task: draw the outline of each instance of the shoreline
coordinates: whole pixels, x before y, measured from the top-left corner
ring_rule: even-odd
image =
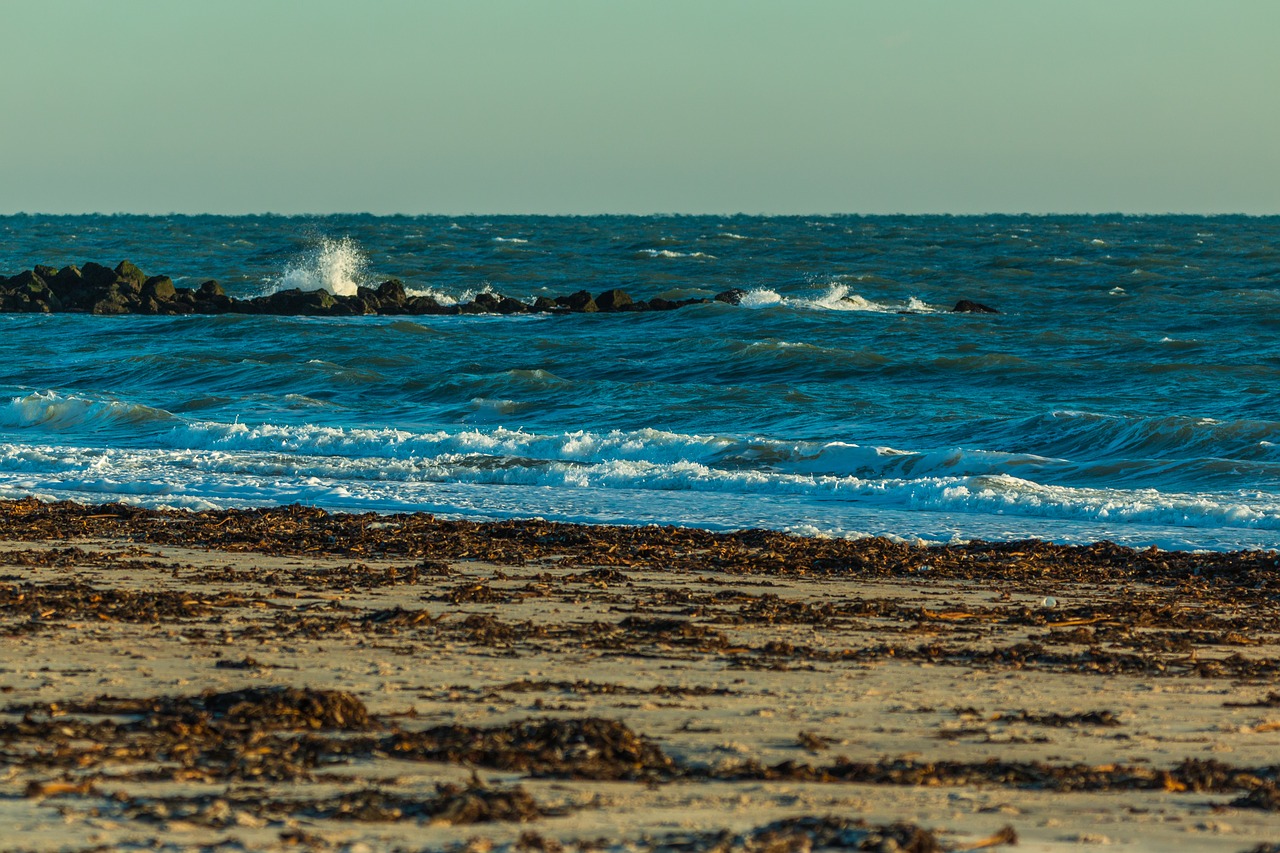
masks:
[[[1280,837],[1280,692],[1280,569],[1276,552],[1193,553],[1027,542],[918,546],[875,540],[818,540],[759,530],[724,534],[684,528],[622,528],[550,523],[443,521],[422,515],[340,515],[301,507],[192,513],[29,501],[0,501],[0,778],[0,818],[29,850],[149,849],[690,850],[859,849],[1073,849],[1250,851]]]

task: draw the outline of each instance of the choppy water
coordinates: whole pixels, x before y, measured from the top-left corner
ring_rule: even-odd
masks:
[[[750,291],[742,307],[714,304],[654,314],[425,318],[126,317],[0,315],[0,494],[199,508],[302,502],[342,510],[416,510],[476,518],[523,517],[734,528],[763,527],[840,536],[882,534],[929,540],[1024,537],[1215,549],[1280,545],[1280,218],[1212,217],[473,217],[0,217],[0,274],[42,264],[132,261],[187,286],[215,277],[235,296],[284,286],[347,288],[399,276],[412,289],[461,300],[486,287],[521,299],[621,286],[637,298],[710,295],[735,286]],[[950,314],[961,297],[998,307],[1000,316]]]

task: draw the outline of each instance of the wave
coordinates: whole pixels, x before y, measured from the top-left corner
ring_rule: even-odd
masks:
[[[268,282],[267,293],[296,288],[306,291],[324,289],[335,295],[350,296],[356,294],[358,287],[364,284],[368,262],[367,257],[355,241],[347,236],[337,240],[323,238],[316,246],[304,253],[302,257],[286,266],[284,272],[277,278]]]
[[[301,500],[335,508],[400,510],[449,505],[459,512],[476,508],[470,504],[440,504],[439,491],[495,486],[523,490],[509,495],[511,514],[529,514],[530,496],[552,508],[566,503],[612,507],[634,522],[638,506],[652,504],[654,492],[715,495],[725,519],[749,507],[752,522],[783,529],[819,518],[885,510],[942,512],[966,516],[1065,519],[1099,524],[1280,531],[1280,499],[1271,493],[1224,489],[1217,492],[1117,487],[1115,472],[1105,471],[1100,485],[1063,482],[1063,475],[1089,466],[1037,454],[951,448],[917,451],[839,441],[787,442],[758,437],[683,434],[655,429],[540,433],[505,428],[420,430],[343,428],[308,424],[255,424],[189,421],[150,407],[46,393],[17,398],[0,409],[0,422],[6,429],[62,429],[140,421],[154,422],[145,447],[104,447],[27,442],[0,444],[0,494],[27,493],[99,500],[129,499],[154,505],[190,507],[275,504]],[[519,403],[504,398],[475,398],[469,406],[476,414],[499,415],[517,410]],[[705,507],[696,505],[664,519],[667,523],[702,523]]]
[[[1211,459],[1280,462],[1276,446],[1280,439],[1280,422],[1248,419],[1224,421],[1211,418],[1178,415],[1158,416],[1133,416],[1073,410],[1056,410],[1002,425],[986,441],[999,441],[1002,445],[1035,448],[1040,452],[1099,460],[1123,458],[1170,459]]]
[[[17,397],[0,407],[0,429],[20,429],[43,428],[58,431],[101,426],[137,425],[149,423],[161,423],[179,420],[172,413],[145,405],[108,399],[61,395],[51,391],[32,393],[22,397]]]
[[[709,259],[713,260],[717,258],[713,255],[698,251],[690,252],[680,252],[671,250],[646,248],[640,250],[641,254],[647,255],[650,257],[673,258],[688,258]]]
[[[848,285],[837,283],[828,285],[825,291],[816,296],[786,296],[767,288],[748,289],[741,297],[740,306],[750,308],[786,307],[805,310],[866,312],[892,314],[909,313],[950,313],[948,308],[931,305],[913,295],[902,301],[873,301],[851,291]]]
[[[498,515],[581,517],[568,508],[594,507],[592,518],[627,522],[710,523],[790,529],[807,524],[809,533],[847,533],[849,520],[888,513],[943,513],[966,520],[957,524],[970,530],[990,530],[993,518],[1017,527],[1013,519],[1055,519],[1108,525],[1248,531],[1280,531],[1280,499],[1262,495],[1162,493],[1151,489],[1098,489],[1052,486],[1009,474],[873,479],[850,476],[807,475],[754,468],[733,470],[688,460],[662,462],[642,459],[558,460],[479,452],[397,457],[310,455],[280,450],[133,450],[0,444],[0,495],[32,494],[86,500],[127,500],[145,505],[196,508],[269,505],[299,501],[337,509],[446,511],[463,515],[499,510]]]

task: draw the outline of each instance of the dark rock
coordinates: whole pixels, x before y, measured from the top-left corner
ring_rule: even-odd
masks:
[[[597,306],[600,311],[615,311],[624,310],[626,306],[630,305],[634,302],[629,294],[619,289],[610,289],[600,294],[595,300]]]
[[[405,304],[407,297],[403,283],[398,279],[390,279],[380,284],[376,291],[384,306],[389,304],[401,306]]]
[[[145,298],[153,299],[158,302],[164,302],[174,299],[177,294],[176,289],[171,279],[166,276],[155,276],[147,279],[143,285],[142,294]]]
[[[714,297],[714,301],[726,303],[732,305],[740,305],[742,297],[746,295],[746,290],[739,288],[734,288],[720,293]]]
[[[92,305],[91,312],[96,315],[118,315],[128,313],[130,308],[129,304],[119,293],[115,293],[97,301]]]
[[[339,296],[334,296],[332,305],[327,308],[318,308],[307,313],[319,316],[357,316],[365,314],[367,306],[359,297],[353,296],[349,297]]]
[[[529,306],[521,301],[507,296],[500,296],[498,312],[505,315],[527,313],[531,310]]]
[[[96,289],[104,289],[114,283],[117,277],[115,272],[109,268],[93,262],[87,262],[80,271],[82,280],[88,287]]]
[[[997,310],[983,304],[968,300],[959,300],[953,309],[953,313],[978,313],[997,314],[1002,313]]]
[[[215,280],[207,280],[201,284],[197,292],[198,298],[208,300],[215,300],[226,297],[225,291],[219,283]]]
[[[347,302],[356,314],[380,314],[382,306],[382,299],[375,290],[364,286],[359,286],[354,297],[340,297],[341,301]]]
[[[130,290],[136,292],[140,292],[148,277],[136,266],[128,260],[125,260],[120,262],[114,271],[118,281],[128,281],[131,285]]]
[[[224,297],[222,300],[210,299],[204,299],[197,297],[193,307],[195,313],[204,314],[222,314],[230,312],[232,308],[230,301]]]
[[[14,292],[26,289],[32,286],[41,287],[46,285],[45,280],[34,271],[28,270],[20,273],[8,279],[6,283],[6,288]]]
[[[48,280],[49,284],[60,297],[64,297],[75,292],[83,290],[85,284],[80,269],[73,265],[69,265],[58,271],[53,277]]]
[[[659,297],[646,301],[637,301],[617,287],[603,292],[596,299],[586,290],[554,297],[540,296],[531,304],[499,293],[484,292],[463,305],[442,305],[434,296],[410,296],[399,279],[388,279],[374,288],[360,287],[354,296],[337,296],[325,290],[304,291],[296,288],[253,298],[237,299],[229,297],[217,281],[208,280],[195,289],[176,286],[171,278],[162,275],[147,277],[136,265],[125,259],[114,270],[92,261],[79,268],[70,265],[59,270],[41,265],[9,278],[0,277],[0,311],[63,311],[108,314],[136,313],[145,314],[233,313],[250,314],[343,316],[367,314],[390,315],[522,314],[536,311],[555,314],[668,310],[711,301],[703,297],[673,301]],[[744,292],[738,288],[715,297],[721,301],[733,301]]]
[[[412,297],[407,299],[405,305],[407,312],[414,315],[446,315],[459,313],[456,305],[443,306],[434,297],[426,295]]]
[[[588,291],[582,290],[568,296],[564,296],[556,297],[555,301],[559,305],[566,307],[575,312],[582,312],[589,313],[599,311],[598,306]]]
[[[522,302],[501,294],[485,292],[476,295],[471,304],[477,311],[464,310],[464,313],[494,313],[507,315],[528,312],[529,306]]]
[[[471,303],[486,312],[497,313],[500,305],[500,299],[497,295],[487,292],[476,294]]]
[[[276,292],[250,301],[254,307],[250,313],[262,313],[280,315],[326,315],[338,309],[339,303],[335,296],[326,290],[305,291],[296,288]],[[345,313],[350,313],[349,308]]]

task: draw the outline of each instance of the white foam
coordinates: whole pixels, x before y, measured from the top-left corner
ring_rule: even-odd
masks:
[[[364,283],[367,264],[367,259],[358,245],[349,236],[336,240],[325,238],[295,262],[289,264],[279,278],[271,282],[268,292],[297,288],[306,291],[324,289],[335,295],[355,295],[358,287]]]
[[[515,237],[494,237],[492,242],[519,244],[526,244],[530,241],[526,239]]]
[[[438,304],[443,305],[455,305],[459,300],[455,297],[431,287],[410,287],[406,286],[405,295],[411,297],[426,296],[435,299]]]
[[[912,296],[903,302],[875,302],[855,293],[851,293],[847,284],[834,283],[828,285],[822,293],[814,297],[784,296],[771,289],[761,288],[748,290],[741,298],[740,306],[751,308],[783,306],[794,309],[820,311],[848,311],[893,314],[904,312],[921,313],[937,313],[945,310],[928,304],[917,297]]]
[[[770,307],[784,304],[784,298],[775,291],[764,288],[748,290],[740,299],[739,306],[747,308],[755,308]]]
[[[686,257],[704,259],[716,259],[715,256],[698,251],[692,252],[680,252],[663,249],[642,249],[642,253],[646,254],[652,257],[671,258],[679,258]]]
[[[1280,497],[1259,490],[1182,493],[1152,489],[1067,485],[1082,467],[1065,458],[953,447],[913,450],[841,441],[782,441],[761,437],[687,434],[660,430],[531,432],[520,429],[463,427],[433,430],[339,428],[319,425],[192,421],[139,404],[46,392],[17,397],[0,407],[0,426],[14,443],[0,443],[0,495],[35,494],[92,501],[125,499],[157,507],[259,506],[300,501],[337,509],[422,510],[507,517],[536,514],[567,520],[678,523],[725,527],[759,526],[829,535],[900,533],[941,542],[964,536],[1005,538],[1030,535],[1079,541],[1103,538],[1160,544],[1164,547],[1244,547],[1275,542],[1280,525]],[[1274,454],[1273,430],[1266,423],[1216,423],[1207,419],[1164,419],[1136,422],[1084,412],[1056,412],[1043,417],[1094,448],[1126,450],[1190,428],[1236,435],[1265,457]],[[478,417],[511,416],[522,404],[505,398],[477,397],[469,408]],[[122,425],[129,446],[97,440],[98,429]],[[530,382],[559,382],[546,371],[525,371]]]

